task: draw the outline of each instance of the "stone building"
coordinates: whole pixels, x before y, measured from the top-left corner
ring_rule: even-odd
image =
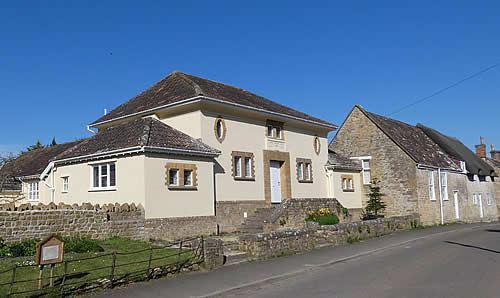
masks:
[[[494,144],[491,144],[491,152],[490,150],[491,157],[486,156],[486,150],[484,142],[482,137],[482,144],[480,144],[479,151],[477,145],[476,148],[476,153],[479,157],[484,159],[487,163],[495,169],[496,173],[500,173],[500,152],[499,150],[495,150],[495,148]],[[499,212],[499,216],[500,214],[500,179],[496,178],[498,179],[495,179],[495,190],[497,201],[497,205]],[[484,145],[484,147],[482,146],[480,145]]]
[[[394,216],[418,214],[423,224],[434,224],[458,221],[467,221],[496,220],[498,215],[492,186],[495,174],[494,170],[479,159],[458,140],[441,134],[422,125],[415,126],[366,111],[358,104],[352,109],[328,147],[337,153],[352,159],[362,160],[362,178],[363,187],[367,188],[375,178],[379,181],[387,205],[385,216]]]

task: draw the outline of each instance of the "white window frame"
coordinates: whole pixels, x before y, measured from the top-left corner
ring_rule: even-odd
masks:
[[[117,174],[116,176],[117,169],[116,162],[111,162],[91,164],[90,165],[90,186],[89,191],[115,190],[116,190],[117,180]],[[115,185],[111,186],[111,170],[110,172],[111,165],[114,165],[115,169]],[[94,187],[94,169],[98,167],[98,185]],[[102,187],[102,180],[103,176],[107,177],[106,178],[106,186]],[[102,174],[102,166],[106,166],[106,175],[103,175]]]
[[[486,193],[486,197],[487,205],[491,205],[492,203],[491,197],[491,193]]]
[[[69,191],[69,176],[63,176],[65,177],[61,177],[63,181],[62,182],[62,192],[64,193],[68,193]]]
[[[431,201],[436,201],[435,183],[434,178],[434,171],[432,170],[428,170],[428,180],[429,192],[429,196]]]
[[[447,172],[441,172],[441,178],[440,176],[441,182],[441,194],[443,201],[447,201],[449,200],[448,191],[448,177]]]
[[[370,156],[361,156],[359,157],[352,157],[349,159],[354,159],[359,160],[361,161],[362,169],[363,184],[366,185],[370,185],[372,180],[371,169],[371,161],[372,157]],[[365,168],[364,163],[364,161],[368,161],[368,165],[369,164],[368,168]],[[366,173],[370,176],[369,179],[365,179]],[[370,180],[368,181],[365,180]]]
[[[303,181],[305,177],[304,176],[304,162],[299,162],[298,164],[298,168],[299,174],[298,172],[299,176],[298,174],[299,178],[299,181]]]
[[[38,201],[40,200],[39,191],[39,183],[38,181],[36,182],[30,182],[28,185],[28,201]]]

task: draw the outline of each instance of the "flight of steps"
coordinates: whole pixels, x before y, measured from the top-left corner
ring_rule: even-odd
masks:
[[[275,208],[270,206],[269,208],[258,208],[253,215],[248,216],[243,223],[240,228],[240,232],[245,233],[260,233],[264,232],[263,227],[264,229],[264,223],[269,221],[273,212]]]

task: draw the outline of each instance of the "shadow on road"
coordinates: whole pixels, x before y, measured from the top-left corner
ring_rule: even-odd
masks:
[[[457,245],[465,247],[473,248],[482,250],[495,253],[500,254],[500,251],[493,250],[477,246],[466,244],[450,241],[443,241],[450,244],[452,244]]]
[[[489,232],[493,232],[500,233],[500,229],[486,229],[485,231]]]

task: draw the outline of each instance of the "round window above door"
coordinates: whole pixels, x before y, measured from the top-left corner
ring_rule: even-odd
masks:
[[[224,141],[226,134],[226,127],[224,119],[221,117],[217,117],[214,124],[214,132],[217,140],[221,143]]]

